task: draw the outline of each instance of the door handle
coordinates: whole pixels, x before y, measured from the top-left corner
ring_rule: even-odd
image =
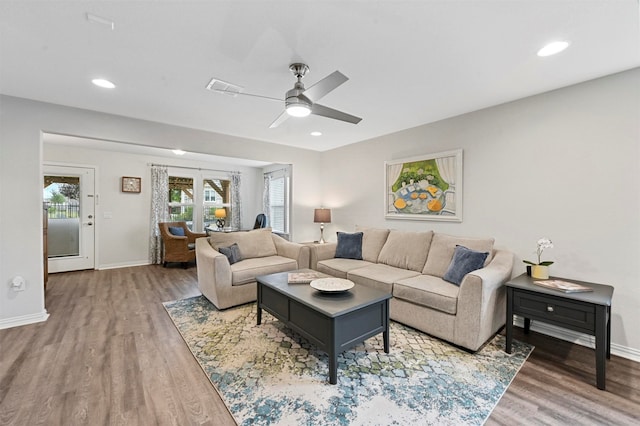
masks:
[[[85,223],[86,225],[91,226],[94,224],[91,222],[87,222],[89,223]]]

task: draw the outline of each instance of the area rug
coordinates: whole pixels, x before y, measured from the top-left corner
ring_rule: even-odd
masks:
[[[384,354],[381,334],[340,355],[338,359],[338,384],[328,384],[328,357],[263,310],[262,325],[256,325],[256,303],[222,311],[218,310],[202,296],[163,304],[193,354],[219,393],[239,425],[476,425],[483,424],[534,347],[514,340],[512,355],[504,352],[504,337],[498,335],[477,353],[472,354],[393,321],[390,328],[390,354]]]

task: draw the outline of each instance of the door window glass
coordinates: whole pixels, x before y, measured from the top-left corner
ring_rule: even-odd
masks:
[[[46,175],[44,179],[44,190],[43,194],[44,204],[47,209],[48,220],[48,257],[79,256],[80,250],[80,178],[76,176],[58,176]]]

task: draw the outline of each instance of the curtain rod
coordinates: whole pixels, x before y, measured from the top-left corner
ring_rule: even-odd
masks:
[[[266,172],[264,172],[264,174],[268,174],[277,172],[282,171],[289,171],[289,167],[284,167],[284,168],[273,170]]]
[[[184,166],[179,166],[163,164],[149,163],[147,164],[150,166],[160,166],[174,168],[188,169],[202,171],[226,172],[229,173],[241,173],[240,171],[234,170],[222,170],[216,169],[200,168]]]

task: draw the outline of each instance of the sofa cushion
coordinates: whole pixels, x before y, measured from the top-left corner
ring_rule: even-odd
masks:
[[[489,253],[476,251],[463,246],[457,245],[454,251],[454,255],[448,268],[443,277],[444,280],[457,285],[460,285],[465,275],[483,267],[486,259]]]
[[[420,275],[397,281],[393,284],[393,291],[392,295],[399,300],[405,300],[418,305],[423,306],[449,314],[456,315],[457,311],[457,301],[460,288],[437,277],[428,275]]]
[[[362,260],[362,251],[363,233],[359,232],[353,233],[337,232],[337,245],[335,254],[335,258],[344,258],[349,259]]]
[[[280,256],[265,257],[246,259],[231,265],[232,281],[232,286],[244,285],[255,281],[257,276],[294,270],[298,268],[297,262],[292,259]]]
[[[433,231],[423,232],[409,232],[405,231],[391,230],[378,258],[378,263],[382,263],[391,266],[403,269],[419,272],[423,270],[433,235]]]
[[[347,278],[347,273],[352,270],[364,267],[365,266],[372,265],[372,263],[362,260],[360,260],[337,258],[318,261],[316,268],[319,271],[338,278]]]
[[[271,235],[271,228],[263,228],[244,232],[231,232],[227,233],[221,232],[214,232],[209,237],[209,241],[212,247],[217,250],[220,247],[227,247],[234,243],[237,243],[244,259],[272,256],[277,255],[277,251]]]
[[[435,233],[433,237],[426,262],[422,271],[423,274],[436,276],[442,278],[446,272],[452,260],[456,245],[461,245],[477,251],[490,253],[484,263],[484,267],[491,261],[494,241],[494,238],[478,239],[453,236],[439,233]]]
[[[389,233],[389,229],[365,228],[356,226],[356,231],[359,231],[363,233],[362,249],[362,254],[363,260],[374,263],[378,263],[378,256],[388,237]]]
[[[168,229],[169,233],[175,236],[185,236],[185,232],[183,227],[168,227]]]
[[[243,258],[238,246],[236,242],[228,247],[218,247],[218,251],[223,254],[228,258],[230,265],[232,265],[237,262],[242,260]]]
[[[411,276],[420,275],[416,272],[383,264],[371,264],[371,265],[349,271],[347,274],[347,278],[358,284],[373,288],[376,288],[391,293],[393,284],[396,281],[411,277]]]

